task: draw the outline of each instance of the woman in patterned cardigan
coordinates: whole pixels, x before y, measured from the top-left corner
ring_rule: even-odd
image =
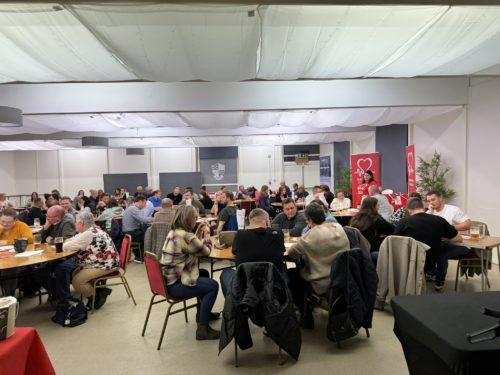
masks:
[[[212,247],[208,225],[203,223],[198,226],[196,234],[192,232],[196,225],[197,212],[193,206],[181,205],[177,209],[172,224],[172,229],[167,236],[163,249],[161,261],[163,273],[166,280],[168,294],[173,297],[198,297],[199,301],[198,324],[196,335],[196,340],[208,340],[219,339],[220,333],[209,326],[209,320],[217,319],[220,314],[210,313],[217,297],[219,286],[217,282],[207,277],[200,277],[200,271],[198,265],[198,257],[209,255]]]
[[[88,309],[92,304],[93,288],[92,280],[109,274],[117,270],[119,263],[119,256],[109,235],[99,228],[94,225],[94,219],[92,213],[86,211],[82,211],[77,214],[75,226],[78,234],[71,238],[67,239],[63,246],[63,250],[78,250],[76,257],[76,261],[77,267],[73,273],[72,284],[76,291],[84,296],[88,299],[87,305]],[[95,308],[100,308],[105,302],[107,296],[111,293],[111,289],[107,288],[99,288],[96,292],[96,297]]]

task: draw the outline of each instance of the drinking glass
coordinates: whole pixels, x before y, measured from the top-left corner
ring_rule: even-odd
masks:
[[[289,229],[283,229],[284,239],[285,243],[286,242],[290,240],[290,236]]]
[[[63,241],[64,241],[63,237],[56,237],[54,240],[56,251],[56,253],[61,253],[63,250]]]
[[[34,221],[34,226],[36,227],[40,227],[40,220],[39,218],[35,218]]]
[[[480,229],[479,226],[472,226],[470,229],[470,235],[472,240],[479,240],[480,233]]]
[[[35,247],[35,248],[39,248],[41,244],[41,234],[39,233],[35,234],[34,235],[33,243]]]

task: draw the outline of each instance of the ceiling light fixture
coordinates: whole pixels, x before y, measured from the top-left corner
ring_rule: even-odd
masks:
[[[23,126],[22,111],[21,109],[10,107],[0,106],[0,127],[19,127]]]

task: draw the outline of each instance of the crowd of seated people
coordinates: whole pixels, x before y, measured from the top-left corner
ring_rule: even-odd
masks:
[[[119,255],[110,235],[114,218],[121,218],[121,234],[130,234],[134,242],[143,243],[148,225],[154,222],[168,223],[171,227],[164,244],[160,261],[170,296],[186,297],[195,296],[199,298],[196,340],[218,339],[221,334],[208,324],[220,315],[212,311],[220,285],[199,267],[198,257],[209,255],[212,245],[209,235],[238,229],[236,200],[247,200],[252,202],[246,229],[237,231],[232,247],[237,265],[248,262],[268,261],[274,264],[286,280],[305,327],[314,328],[314,321],[311,309],[304,311],[304,294],[307,290],[323,296],[328,288],[331,265],[339,251],[350,248],[349,238],[343,228],[330,213],[329,209],[340,211],[351,207],[351,199],[342,191],[331,192],[328,186],[317,185],[308,193],[303,185],[293,184],[291,189],[282,181],[274,192],[265,184],[258,190],[251,186],[240,185],[234,193],[223,186],[212,195],[203,186],[196,195],[191,187],[176,187],[162,199],[162,191],[137,185],[136,191],[130,195],[124,188],[117,188],[111,195],[101,190],[90,189],[88,197],[82,189],[73,199],[55,190],[44,196],[35,192],[31,194],[26,222],[22,223],[5,194],[0,194],[0,245],[10,243],[19,236],[34,239],[28,226],[38,219],[42,227],[41,234],[43,242],[52,243],[56,237],[64,237],[64,249],[77,251],[75,256],[40,267],[36,279],[51,295],[51,299],[60,303],[72,299],[71,284],[76,292],[86,298],[89,306],[94,302],[97,309],[102,307],[112,290],[101,287],[95,296],[91,280],[112,272],[118,267]],[[467,248],[459,245],[461,238],[456,231],[470,228],[470,219],[457,207],[445,204],[438,192],[430,192],[424,197],[414,193],[406,206],[395,213],[377,184],[371,184],[357,214],[350,221],[351,226],[358,229],[371,245],[372,261],[376,265],[379,247],[385,237],[394,234],[413,237],[431,246],[425,265],[426,278],[436,282],[435,287],[438,291],[443,288],[448,259],[468,252]],[[283,265],[285,248],[285,231],[296,240],[288,251],[289,258],[295,260],[296,266],[287,271]],[[220,279],[224,296],[228,293],[236,270],[228,269],[222,272]],[[211,214],[219,219],[212,227],[205,221],[196,221],[201,216]],[[17,284],[2,283],[3,292],[13,294]],[[424,198],[429,202],[429,211],[424,210]],[[281,203],[281,211],[277,212],[273,203]],[[141,252],[136,250],[134,256],[141,262]],[[440,238],[450,238],[454,243],[442,242]],[[427,229],[428,225],[434,229],[430,233]]]

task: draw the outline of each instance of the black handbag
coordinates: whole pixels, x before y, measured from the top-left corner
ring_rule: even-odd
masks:
[[[346,290],[332,302],[335,290],[330,290],[330,308],[327,329],[327,336],[330,341],[337,342],[356,336],[358,334],[359,328],[358,324],[352,319],[350,312],[350,292],[349,288],[350,280],[350,274],[349,270],[350,256],[348,250],[347,251],[346,258],[347,262]]]

